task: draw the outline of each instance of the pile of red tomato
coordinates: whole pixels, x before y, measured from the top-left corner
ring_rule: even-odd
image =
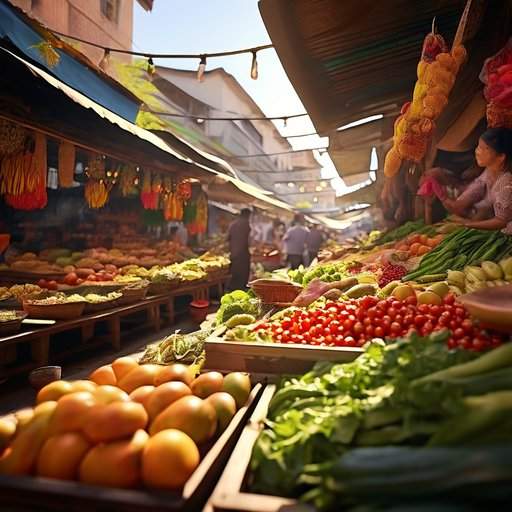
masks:
[[[361,346],[374,338],[395,338],[404,336],[414,330],[424,336],[443,329],[449,329],[452,334],[448,341],[449,348],[460,347],[469,350],[480,351],[500,345],[503,341],[502,337],[496,334],[491,334],[474,325],[464,307],[456,302],[455,297],[449,293],[440,305],[418,304],[415,295],[402,301],[393,298],[381,299],[371,296],[353,300],[327,303],[323,309],[295,310],[280,321],[260,324],[256,329],[264,329],[270,333],[275,342],[293,344],[307,344],[321,346],[346,346],[350,347]]]

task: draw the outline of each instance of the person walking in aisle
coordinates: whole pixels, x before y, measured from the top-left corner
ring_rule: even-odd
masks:
[[[313,224],[310,229],[308,235],[306,239],[306,247],[307,247],[309,262],[308,260],[309,265],[317,256],[321,246],[325,239],[323,233],[319,230],[315,224]]]
[[[297,269],[303,262],[303,255],[305,248],[306,241],[309,231],[304,225],[305,220],[303,214],[296,214],[292,225],[285,234],[283,238],[284,246],[287,257],[287,261],[291,269]]]
[[[239,218],[230,225],[228,233],[228,238],[231,263],[231,280],[228,286],[228,290],[231,291],[239,289],[243,290],[247,287],[250,271],[250,255],[249,251],[250,227],[250,223],[251,209],[245,208],[241,210]]]

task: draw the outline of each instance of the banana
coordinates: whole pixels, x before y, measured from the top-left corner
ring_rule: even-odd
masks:
[[[503,272],[501,267],[495,263],[491,261],[485,261],[481,263],[481,267],[483,271],[489,280],[494,280],[503,278]]]
[[[476,283],[482,281],[487,281],[487,277],[485,273],[480,267],[474,266],[468,266],[464,268],[464,273],[468,282]]]
[[[456,286],[463,289],[465,285],[466,279],[466,275],[463,273],[465,272],[449,270],[447,273],[447,280],[450,285]]]

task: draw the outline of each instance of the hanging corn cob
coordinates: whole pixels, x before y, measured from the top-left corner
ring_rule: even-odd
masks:
[[[440,115],[447,104],[449,94],[454,84],[458,72],[466,58],[466,51],[463,46],[455,46],[449,53],[444,38],[434,32],[434,26],[432,32],[425,37],[421,58],[417,68],[417,81],[414,89],[412,102],[406,103],[395,123],[394,130],[393,146],[386,155],[384,166],[384,172],[387,177],[395,176],[399,171],[403,161],[408,161],[414,163],[420,162],[424,157],[435,126],[434,122]]]
[[[59,146],[58,161],[58,168],[59,186],[63,188],[69,188],[73,186],[74,179],[75,162],[76,150],[74,145],[68,142],[61,141]]]
[[[100,156],[97,156],[90,159],[87,171],[87,175],[89,179],[84,188],[84,196],[90,208],[98,209],[104,206],[108,200],[109,194],[109,190],[105,181],[106,177],[105,170],[105,159]]]
[[[23,153],[19,153],[3,159],[0,171],[1,178],[0,193],[5,194],[5,200],[7,204],[14,208],[22,210],[31,210],[44,208],[47,203],[46,183],[47,171],[47,148],[46,137],[40,133],[35,133],[34,138]]]
[[[0,119],[0,157],[14,154],[23,151],[24,146],[27,135],[27,131],[19,125],[4,119]]]
[[[98,181],[91,179],[84,186],[84,195],[89,207],[95,209],[103,207],[106,203],[108,199],[109,195],[108,190],[103,180]]]
[[[119,180],[119,186],[122,196],[126,197],[137,194],[137,188],[136,183],[138,180],[137,176],[137,172],[135,166],[129,164],[124,166],[120,169]]]

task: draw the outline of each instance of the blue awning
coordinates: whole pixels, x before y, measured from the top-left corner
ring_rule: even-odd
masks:
[[[92,100],[134,124],[140,106],[134,99],[123,93],[112,84],[65,52],[57,48],[55,50],[60,54],[60,62],[50,69],[39,51],[35,46],[45,40],[17,14],[13,7],[1,0],[0,5],[0,38],[6,38],[13,44],[27,57],[38,63],[42,68],[47,70],[63,82],[82,93]]]

